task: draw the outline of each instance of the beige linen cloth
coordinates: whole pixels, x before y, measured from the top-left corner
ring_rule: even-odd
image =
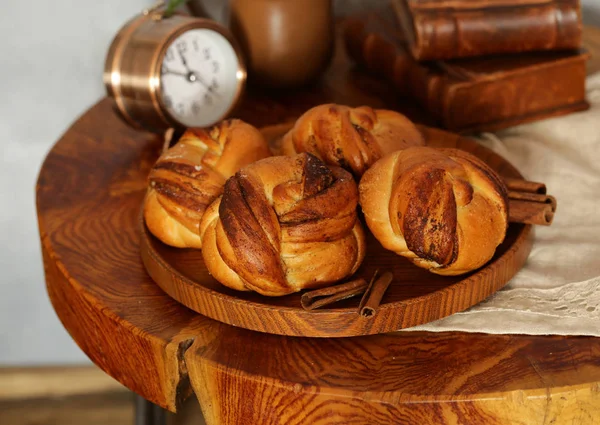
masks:
[[[478,136],[479,141],[511,162],[528,180],[544,182],[550,194],[556,197],[558,205],[552,226],[536,226],[534,245],[525,267],[518,272],[505,288],[468,310],[409,330],[484,332],[496,334],[530,334],[585,335],[600,336],[600,72],[587,78],[586,91],[591,108],[586,111],[518,126],[493,134],[486,133]]]

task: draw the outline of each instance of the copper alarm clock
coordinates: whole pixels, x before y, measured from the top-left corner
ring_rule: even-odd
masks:
[[[240,47],[228,29],[212,20],[178,14],[166,17],[160,9],[145,11],[127,23],[117,34],[110,46],[105,63],[104,82],[109,96],[113,97],[120,112],[127,121],[135,126],[158,132],[170,128],[203,127],[211,125],[226,117],[238,103],[244,90],[247,73]]]

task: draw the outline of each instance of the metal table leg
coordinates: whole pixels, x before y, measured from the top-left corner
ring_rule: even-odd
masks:
[[[166,411],[160,407],[148,401],[142,397],[136,394],[135,397],[135,425],[166,425]]]

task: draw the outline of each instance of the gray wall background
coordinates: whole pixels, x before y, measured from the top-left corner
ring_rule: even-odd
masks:
[[[0,132],[2,136],[0,164],[0,331],[0,365],[79,363],[88,361],[62,327],[51,307],[45,289],[35,209],[35,184],[40,165],[51,146],[79,115],[104,95],[101,77],[105,54],[112,37],[126,20],[155,1],[151,0],[105,0],[101,1],[79,0],[34,0],[23,2],[4,2],[0,19],[0,51],[2,55],[0,73]],[[584,22],[600,25],[600,0],[584,0]],[[336,3],[337,8],[347,3],[341,0]]]

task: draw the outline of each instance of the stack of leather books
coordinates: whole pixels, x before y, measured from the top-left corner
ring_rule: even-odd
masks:
[[[435,117],[441,127],[463,133],[495,130],[522,123],[589,108],[585,98],[586,62],[590,55],[582,49],[581,7],[579,0],[390,0],[389,9],[349,20],[345,32],[347,50],[353,58],[373,72],[385,77],[401,92],[414,97]]]

